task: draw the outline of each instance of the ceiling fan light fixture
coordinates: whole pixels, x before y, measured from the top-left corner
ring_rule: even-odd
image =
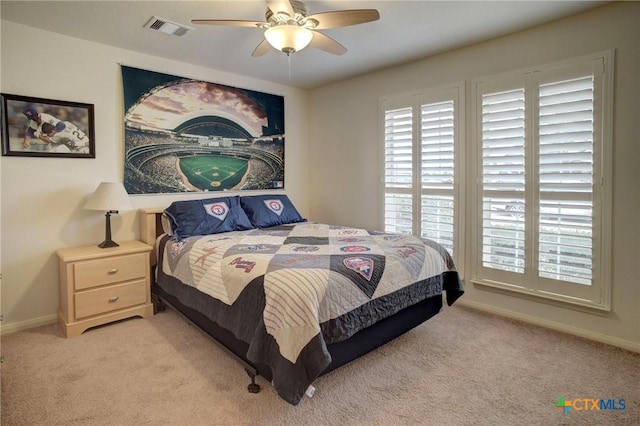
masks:
[[[264,34],[266,39],[270,45],[286,54],[288,56],[292,53],[302,50],[310,43],[313,37],[312,31],[306,28],[296,25],[285,24],[287,25],[277,25],[266,30]]]

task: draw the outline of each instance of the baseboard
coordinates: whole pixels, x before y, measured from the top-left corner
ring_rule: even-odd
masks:
[[[605,335],[555,322],[543,319],[480,303],[471,301],[462,298],[455,302],[457,305],[466,306],[470,308],[510,318],[588,339],[599,342],[622,348],[633,352],[640,353],[640,343]],[[39,326],[51,324],[57,322],[58,316],[54,314],[51,315],[25,321],[10,324],[2,326],[0,335],[6,335],[25,330]]]
[[[19,322],[2,325],[0,335],[6,335],[44,325],[52,324],[57,322],[58,318],[58,314],[53,314],[46,316],[37,318]]]
[[[599,342],[625,349],[633,352],[640,353],[640,343],[614,337],[602,334],[556,322],[543,319],[480,303],[471,301],[461,298],[455,304],[464,306],[486,312],[506,317],[547,328]]]

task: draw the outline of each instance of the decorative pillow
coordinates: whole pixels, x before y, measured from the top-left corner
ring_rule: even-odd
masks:
[[[265,195],[240,197],[240,203],[254,227],[263,228],[292,223],[302,222],[307,221],[299,213],[289,199],[287,195],[282,194],[280,195]]]
[[[252,229],[254,228],[240,205],[239,197],[222,197],[219,198],[173,202],[165,211],[170,223],[172,237],[178,240],[195,235],[205,235],[231,231]]]

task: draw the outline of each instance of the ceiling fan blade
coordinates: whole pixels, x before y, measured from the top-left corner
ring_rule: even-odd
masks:
[[[195,19],[190,21],[194,24],[199,24],[216,25],[227,26],[248,27],[259,28],[266,23],[258,21],[234,20],[227,20],[205,19]]]
[[[347,10],[327,12],[315,14],[307,17],[307,20],[311,19],[316,20],[319,24],[312,29],[328,29],[349,26],[378,20],[380,16],[378,11],[374,9],[359,9],[355,10]]]
[[[288,17],[294,18],[295,14],[294,10],[289,0],[267,0],[266,2],[268,7],[275,16],[279,12],[283,12],[290,16]]]
[[[335,40],[324,34],[313,30],[313,37],[309,45],[332,54],[341,55],[347,52],[346,48]]]
[[[254,50],[251,56],[253,57],[257,57],[265,55],[268,52],[272,49],[272,47],[265,38]]]

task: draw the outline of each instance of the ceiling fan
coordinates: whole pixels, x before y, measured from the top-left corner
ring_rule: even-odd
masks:
[[[380,16],[378,11],[374,9],[340,10],[308,15],[308,8],[303,2],[295,0],[266,0],[267,6],[264,22],[258,21],[206,19],[193,19],[192,23],[197,24],[248,27],[265,29],[265,39],[253,51],[252,56],[256,57],[266,54],[272,47],[283,52],[288,56],[295,52],[299,51],[309,45],[332,54],[341,55],[348,51],[345,47],[330,37],[317,30],[322,30],[349,26],[378,20]]]

